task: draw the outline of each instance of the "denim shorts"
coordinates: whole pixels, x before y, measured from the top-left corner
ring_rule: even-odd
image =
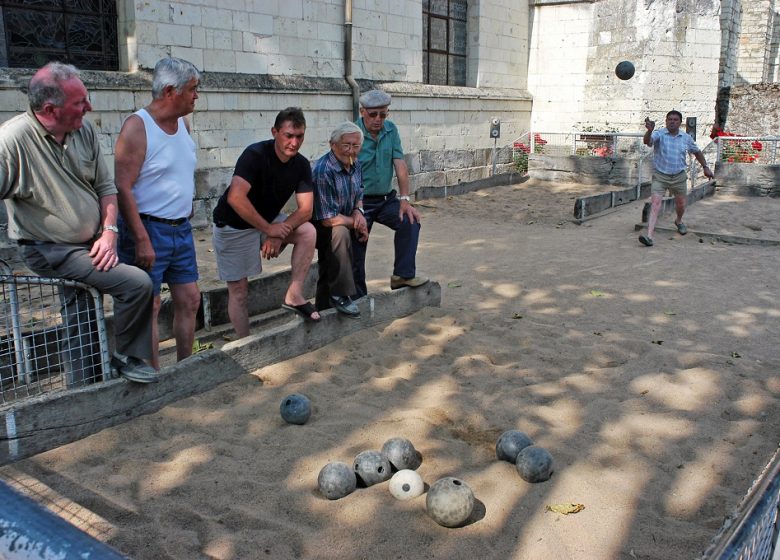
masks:
[[[162,283],[170,284],[189,284],[197,281],[199,277],[191,223],[187,221],[180,225],[176,226],[149,220],[142,220],[149,236],[155,253],[155,260],[151,271],[147,271],[152,279],[154,294],[159,295]],[[124,221],[120,219],[118,225],[120,232],[119,236],[118,249],[120,261],[127,264],[135,265],[135,241],[129,229]]]

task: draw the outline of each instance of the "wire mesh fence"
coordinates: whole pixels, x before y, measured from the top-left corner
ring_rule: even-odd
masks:
[[[87,385],[110,377],[109,353],[102,298],[99,292],[92,287],[76,282],[61,279],[14,275],[4,263],[0,263],[0,404],[56,390]]]
[[[524,173],[528,171],[528,158],[530,154],[540,154],[552,156],[572,156],[596,158],[631,158],[639,160],[639,165],[653,156],[653,149],[643,143],[643,133],[580,131],[575,130],[567,133],[551,132],[527,132],[513,142],[513,161],[518,171]],[[761,163],[774,163],[777,156],[777,143],[780,138],[719,137],[716,141],[710,142],[702,150],[705,159],[711,168],[729,154],[736,153],[740,146],[751,145],[755,152],[758,145],[753,146],[753,142],[760,141],[762,148],[757,150],[762,153],[753,161]],[[691,187],[710,180],[703,175],[703,169],[692,155],[689,158],[689,175]],[[640,177],[640,181],[649,181],[650,176]]]
[[[723,163],[750,163],[768,165],[778,164],[778,145],[780,137],[751,137],[719,136],[713,140],[717,150],[716,161]]]
[[[600,132],[596,131],[579,131],[575,130],[567,133],[555,132],[527,132],[513,142],[513,161],[518,171],[525,173],[528,169],[528,155],[533,154],[540,154],[554,156],[606,157],[644,158],[651,152],[650,148],[643,145],[641,133]]]

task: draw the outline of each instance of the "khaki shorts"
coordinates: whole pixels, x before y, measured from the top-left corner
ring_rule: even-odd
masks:
[[[651,194],[659,194],[663,197],[667,190],[673,195],[679,195],[683,196],[687,194],[687,172],[683,170],[677,174],[671,175],[654,170],[652,177]]]
[[[215,253],[219,279],[228,282],[240,280],[247,277],[257,275],[262,272],[262,260],[260,252],[265,235],[256,229],[236,229],[227,225],[220,227],[214,225],[212,230],[213,234],[213,245]],[[286,220],[287,215],[282,213],[274,220],[275,224]]]

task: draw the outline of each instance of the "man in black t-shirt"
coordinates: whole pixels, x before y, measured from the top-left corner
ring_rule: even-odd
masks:
[[[239,337],[245,337],[250,333],[247,307],[248,277],[262,272],[262,258],[277,258],[287,244],[293,244],[291,282],[285,295],[283,307],[299,314],[307,320],[317,321],[321,318],[313,305],[304,298],[303,287],[314,254],[316,233],[310,221],[313,205],[313,191],[310,162],[299,151],[304,139],[306,124],[301,108],[290,107],[280,112],[271,130],[273,139],[249,145],[238,159],[230,185],[221,197],[213,213],[213,242],[216,254],[219,277],[227,282],[229,299],[228,312],[231,322]],[[288,216],[280,211],[294,192],[298,209]]]

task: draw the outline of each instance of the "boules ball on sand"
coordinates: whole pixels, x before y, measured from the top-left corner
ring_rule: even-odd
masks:
[[[307,422],[311,415],[311,402],[307,397],[301,394],[294,393],[287,396],[281,401],[280,408],[280,413],[284,421],[291,424],[303,425]]]
[[[548,481],[554,472],[553,458],[551,454],[544,448],[536,446],[529,446],[520,451],[516,460],[516,469],[525,482],[533,483]]]
[[[390,463],[385,455],[376,451],[363,451],[357,455],[353,463],[353,469],[358,479],[367,487],[389,480],[392,475],[392,469]]]
[[[521,431],[515,430],[506,430],[498,439],[496,445],[496,453],[497,459],[509,462],[514,464],[520,451],[529,446],[533,445],[533,441],[528,435]]]
[[[416,471],[409,469],[403,469],[394,474],[390,480],[389,485],[389,491],[397,500],[405,501],[420,496],[424,491],[424,483],[421,477]]]
[[[399,437],[395,437],[386,441],[383,445],[381,451],[388,459],[393,467],[398,471],[406,469],[415,470],[419,467],[422,461],[421,455],[415,448],[411,441],[405,438]]]
[[[440,525],[451,528],[460,526],[468,520],[473,510],[475,501],[471,488],[462,480],[452,477],[446,477],[435,482],[428,491],[426,499],[426,509],[429,515]]]
[[[318,476],[318,486],[321,493],[330,500],[336,500],[351,494],[356,488],[357,482],[356,475],[350,466],[341,462],[332,462],[324,466],[321,470]]]

